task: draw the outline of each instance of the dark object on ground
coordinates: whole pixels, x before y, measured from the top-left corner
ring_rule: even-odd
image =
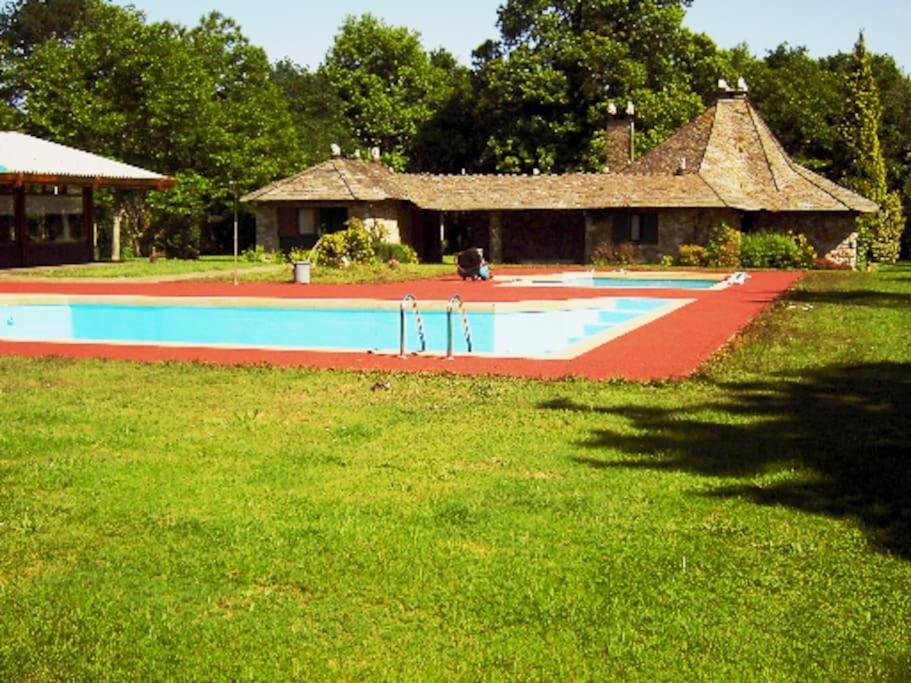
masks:
[[[461,252],[457,254],[457,272],[462,279],[480,279],[487,280],[491,276],[489,267],[483,256],[483,250],[479,248],[473,248]]]

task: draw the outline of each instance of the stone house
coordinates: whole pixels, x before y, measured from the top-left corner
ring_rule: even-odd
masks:
[[[800,166],[789,157],[748,99],[745,91],[726,91],[712,107],[641,158],[632,162],[634,123],[631,115],[615,116],[608,128],[607,167],[603,173],[547,175],[447,175],[397,174],[375,162],[335,158],[249,194],[243,200],[255,204],[258,243],[271,250],[313,245],[321,233],[340,229],[350,215],[378,222],[391,240],[411,244],[425,261],[439,260],[444,250],[455,251],[472,246],[483,247],[490,260],[502,262],[588,262],[597,245],[630,243],[643,261],[655,262],[665,255],[674,255],[681,243],[705,244],[712,229],[722,223],[746,231],[791,231],[805,233],[822,257],[853,265],[856,261],[856,219],[859,214],[878,211],[876,204]]]

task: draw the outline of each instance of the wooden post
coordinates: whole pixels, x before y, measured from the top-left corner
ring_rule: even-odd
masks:
[[[493,211],[490,216],[489,245],[489,252],[488,257],[490,261],[498,263],[502,262],[503,255],[502,217],[500,211]]]
[[[83,239],[85,243],[85,248],[87,261],[93,261],[95,257],[95,234],[94,195],[93,188],[89,187],[84,187],[82,192],[83,208]]]
[[[28,237],[26,207],[26,190],[24,184],[20,184],[14,188],[14,217],[15,233],[19,251],[19,258],[21,267],[27,265],[28,247]]]

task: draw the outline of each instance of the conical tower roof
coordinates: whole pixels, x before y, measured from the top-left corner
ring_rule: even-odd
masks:
[[[834,183],[798,164],[786,153],[763,119],[744,95],[723,97],[712,107],[627,168],[621,173],[646,176],[697,174],[709,185],[726,206],[746,211],[831,211],[876,212],[879,207],[872,201]]]

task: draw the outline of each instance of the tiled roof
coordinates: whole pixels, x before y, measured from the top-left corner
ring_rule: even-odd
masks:
[[[169,177],[70,147],[16,132],[0,131],[0,181],[13,180],[67,179],[75,182],[82,180],[96,182],[100,184],[157,187],[168,187],[174,182]]]
[[[684,175],[698,175],[713,189],[727,206],[743,210],[792,211],[843,211],[874,212],[879,209],[875,203],[818,175],[794,162],[747,99],[742,97],[719,100],[716,105],[625,169],[622,174],[646,179],[656,174],[680,173]]]
[[[702,179],[694,176],[653,177],[643,184],[642,179],[606,174],[579,174],[524,176],[520,175],[440,175],[396,174],[377,163],[336,158],[315,166],[297,175],[281,180],[245,196],[242,201],[259,202],[288,201],[381,201],[389,199],[407,200],[424,209],[456,211],[511,209],[591,209],[611,207],[722,207],[722,203]]]
[[[635,208],[684,207],[688,208],[719,207],[724,206],[715,193],[697,176],[679,176],[651,177],[645,182],[640,178],[606,174],[568,174],[535,176],[493,175],[442,176],[436,175],[400,175],[396,179],[405,197],[423,209],[459,211],[479,210]]]
[[[734,208],[738,210],[868,212],[879,210],[876,204],[812,172],[793,162],[746,98],[723,99],[622,172],[617,174],[513,175],[435,175],[395,174],[380,164],[359,160],[333,159],[247,195],[243,201],[360,201],[407,200],[424,209],[445,211],[542,209],[657,208]]]
[[[307,201],[381,201],[387,199],[405,199],[396,184],[397,176],[380,164],[366,161],[335,158],[308,169],[297,175],[280,180],[243,197],[243,201],[282,201],[286,200]]]

